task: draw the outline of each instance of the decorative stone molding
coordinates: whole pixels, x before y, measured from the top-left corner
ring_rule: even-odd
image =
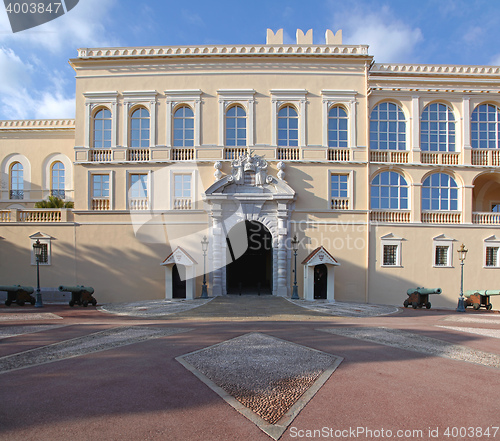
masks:
[[[222,175],[221,169],[222,165],[223,164],[219,161],[216,161],[214,164],[215,171],[214,173],[215,181],[219,181],[221,179]]]
[[[305,47],[298,45],[291,45],[272,44],[268,45],[242,45],[182,46],[152,47],[104,48],[82,48],[78,49],[78,59],[112,59],[135,58],[156,58],[185,57],[230,56],[267,55],[271,56],[282,55],[309,55],[313,54],[319,56],[365,57],[369,56],[368,51],[368,45],[309,45]]]
[[[0,121],[0,130],[75,130],[75,119],[44,119],[42,120],[6,120]]]
[[[226,144],[225,135],[226,112],[229,106],[237,104],[243,107],[246,112],[246,124],[247,146],[254,146],[254,105],[255,101],[254,96],[256,92],[254,89],[221,89],[217,91],[219,98],[219,146],[223,146]]]
[[[419,75],[426,74],[434,76],[439,75],[462,75],[464,76],[477,75],[500,76],[500,67],[494,66],[478,66],[456,65],[441,65],[419,64],[389,64],[375,63],[370,69],[370,75],[383,73],[384,74],[417,74]]]

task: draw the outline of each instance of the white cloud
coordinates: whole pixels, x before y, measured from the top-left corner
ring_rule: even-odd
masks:
[[[42,91],[30,86],[33,82],[33,76],[41,73],[39,68],[28,62],[24,62],[12,49],[0,48],[0,114],[3,119],[16,119],[37,118],[41,119],[58,118],[70,118],[74,116],[75,110],[75,103],[74,98],[65,96],[63,91],[64,81],[57,71],[52,71],[52,80]]]
[[[405,62],[412,59],[412,55],[417,44],[423,40],[423,36],[420,28],[413,28],[401,20],[397,19],[389,8],[385,6],[374,12],[368,10],[366,6],[351,9],[335,15],[335,23],[341,23],[342,25],[344,44],[367,44],[370,46],[369,53],[375,57],[376,62]]]
[[[64,48],[108,46],[118,45],[116,41],[105,37],[107,34],[103,18],[110,16],[110,10],[115,4],[117,0],[85,0],[79,2],[76,7],[64,15],[49,22],[29,30],[19,32],[15,34],[11,32],[0,32],[0,43],[22,45],[34,47],[41,47],[55,53],[59,52]],[[10,24],[6,13],[0,9],[0,29],[10,30]]]

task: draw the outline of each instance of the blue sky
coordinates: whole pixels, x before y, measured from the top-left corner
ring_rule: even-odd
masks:
[[[285,43],[294,43],[296,29],[313,29],[315,44],[323,44],[326,29],[343,29],[344,44],[368,44],[376,62],[487,65],[500,65],[500,2],[493,0],[332,0],[265,0],[246,2],[236,0],[208,1],[195,0],[180,2],[169,0],[81,0],[75,8],[63,16],[38,27],[13,34],[5,11],[0,4],[0,119],[62,118],[74,116],[74,73],[67,61],[77,56],[78,47],[220,44],[265,44],[266,28],[277,30],[283,27]]]

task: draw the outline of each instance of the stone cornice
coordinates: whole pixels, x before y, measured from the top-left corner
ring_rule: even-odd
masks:
[[[458,76],[462,77],[479,76],[485,76],[489,77],[496,76],[500,76],[500,66],[485,66],[463,65],[447,65],[415,64],[402,64],[380,63],[374,63],[369,70],[369,76],[391,75],[392,76],[396,75],[400,76],[407,75],[427,75],[435,77],[438,76]]]
[[[176,46],[154,47],[133,47],[111,48],[82,48],[78,49],[78,59],[72,61],[88,59],[107,59],[164,57],[168,58],[172,57],[243,56],[255,55],[264,56],[302,55],[309,56],[314,55],[314,56],[369,57],[367,45],[233,45],[212,45],[208,46]]]
[[[75,130],[75,119],[48,119],[46,120],[0,120],[0,130]]]

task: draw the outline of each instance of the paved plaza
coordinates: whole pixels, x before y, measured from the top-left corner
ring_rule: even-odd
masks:
[[[71,308],[67,305],[45,304],[44,309],[0,305],[0,440],[193,440],[392,439],[417,440],[500,439],[500,380],[500,314],[494,311],[469,310],[464,314],[442,309],[412,309],[366,304],[295,301],[268,295],[244,295],[192,300],[161,300]]]

